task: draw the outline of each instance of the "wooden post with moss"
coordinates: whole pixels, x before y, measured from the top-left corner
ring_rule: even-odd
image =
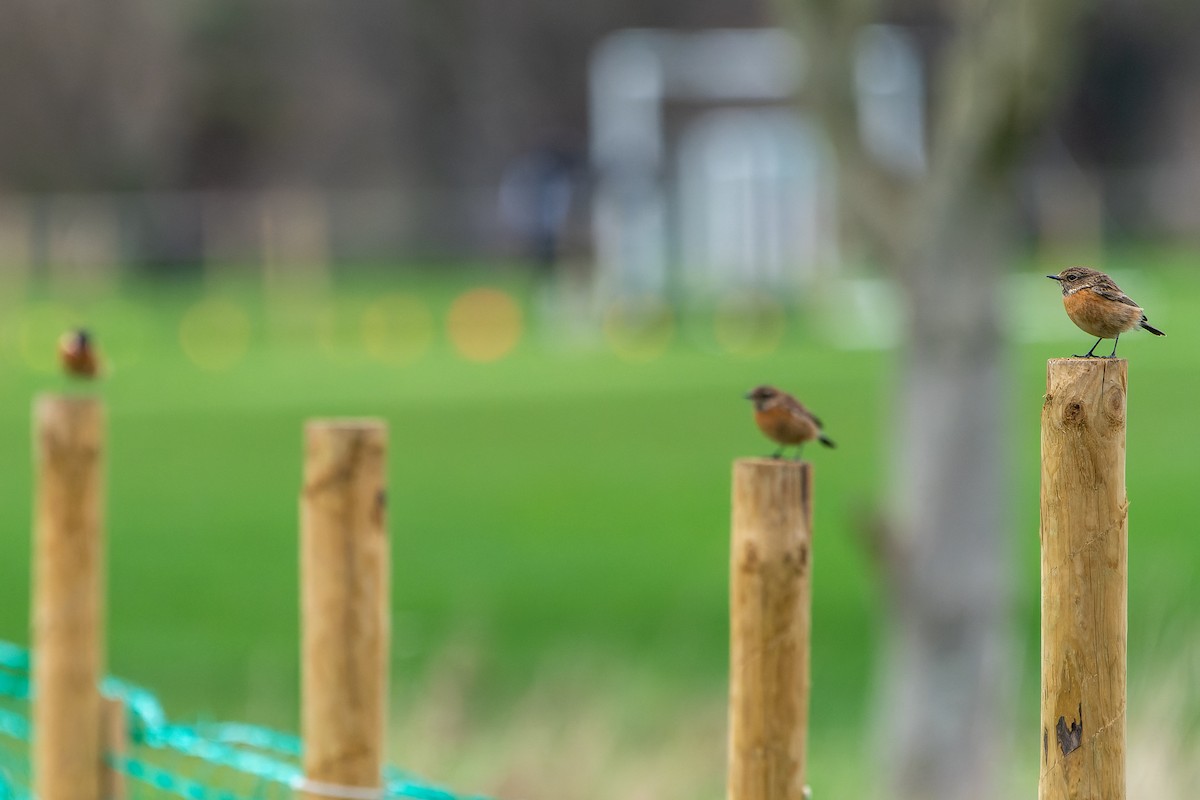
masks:
[[[35,502],[34,513],[32,629],[34,689],[32,763],[34,795],[41,800],[98,800],[101,781],[101,705],[99,687],[103,658],[104,591],[103,586],[104,407],[98,397],[42,395],[34,403]]]
[[[1125,478],[1127,362],[1123,359],[1072,358],[1049,360],[1041,432],[1041,704],[1039,800],[1123,800],[1126,796],[1126,692],[1127,504]]]
[[[730,578],[731,648],[729,718],[728,800],[801,800],[805,795],[805,770],[809,689],[811,608],[812,468],[807,462],[754,458],[735,461],[733,475],[731,566]]]
[[[383,422],[372,420],[312,420],[305,427],[305,462],[301,502],[302,680],[302,725],[305,798],[374,796],[381,787],[387,707],[387,676],[390,623],[390,552],[385,513],[385,467],[387,432]]]

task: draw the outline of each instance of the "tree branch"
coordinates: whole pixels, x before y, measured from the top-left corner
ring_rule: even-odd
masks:
[[[879,0],[775,0],[781,21],[802,40],[806,49],[808,70],[803,97],[807,105],[816,110],[837,157],[843,216],[855,223],[870,243],[884,251],[884,263],[894,263],[894,254],[903,250],[906,236],[905,212],[897,212],[906,205],[911,189],[902,179],[881,168],[865,150],[859,132],[852,56],[862,29],[879,16]]]
[[[961,0],[956,18],[956,33],[937,72],[943,78],[932,124],[930,170],[926,180],[919,184],[915,228],[919,233],[917,252],[940,240],[942,226],[954,223],[953,209],[971,192],[990,183],[1005,172],[1042,118],[1052,98],[1056,96],[1065,75],[1053,68],[1069,62],[1063,52],[1074,39],[1068,34],[1081,9],[1080,0],[1014,0],[1010,2],[981,3],[974,0]]]

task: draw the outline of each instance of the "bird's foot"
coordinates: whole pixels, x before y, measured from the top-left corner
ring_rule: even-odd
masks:
[[[1095,357],[1094,352],[1096,348],[1104,338],[1098,338],[1097,340],[1085,355],[1077,355],[1074,357],[1084,358],[1088,358]],[[1114,353],[1115,351],[1115,343],[1114,345]]]

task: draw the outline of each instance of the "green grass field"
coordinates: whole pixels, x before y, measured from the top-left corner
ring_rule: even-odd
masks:
[[[726,672],[729,474],[733,457],[767,453],[741,394],[759,382],[790,387],[822,416],[840,448],[808,453],[817,466],[811,775],[815,784],[861,788],[868,778],[854,762],[865,746],[881,598],[871,561],[858,545],[857,527],[886,497],[890,400],[897,350],[837,350],[817,323],[794,314],[777,349],[738,357],[713,347],[699,316],[657,357],[624,358],[605,347],[556,347],[534,321],[512,354],[491,364],[457,358],[441,330],[450,300],[471,281],[400,275],[341,286],[320,324],[286,306],[275,310],[251,287],[216,290],[230,304],[205,313],[181,342],[181,320],[208,294],[199,284],[133,285],[88,301],[42,295],[0,310],[0,638],[28,641],[30,400],[37,391],[70,389],[52,368],[53,342],[64,325],[86,320],[114,365],[100,389],[109,407],[109,664],[111,671],[155,689],[174,715],[226,717],[296,729],[298,678],[297,502],[302,421],[312,416],[371,415],[390,423],[390,516],[394,557],[393,685],[399,708],[420,707],[417,695],[456,654],[470,653],[469,718],[501,720],[540,683],[583,671],[595,685],[629,697],[622,724],[630,739],[663,737],[673,725],[638,715],[696,706],[717,717],[703,746],[722,753],[719,713]],[[1130,684],[1154,681],[1159,667],[1189,649],[1198,629],[1200,458],[1189,419],[1200,387],[1200,354],[1188,329],[1200,292],[1200,274],[1179,264],[1121,281],[1169,337],[1129,336],[1120,353],[1129,359]],[[1092,343],[1063,317],[1055,285],[1029,294],[1029,314],[1050,319],[1051,339],[1011,346],[1007,431],[1012,549],[1017,565],[1019,720],[1037,720],[1038,428],[1046,358],[1082,351]],[[433,332],[411,332],[413,348],[369,353],[358,321],[376,293],[398,290],[428,301]],[[518,279],[475,274],[470,278],[526,293]],[[1017,771],[1036,770],[1034,749]]]

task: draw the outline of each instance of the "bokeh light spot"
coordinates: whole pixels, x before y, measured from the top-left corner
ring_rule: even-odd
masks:
[[[609,306],[604,315],[603,326],[605,338],[616,354],[626,360],[644,362],[659,358],[665,353],[673,338],[675,331],[675,320],[671,309],[657,297],[620,299]]]
[[[184,315],[180,325],[180,341],[184,352],[193,363],[206,370],[224,370],[232,367],[244,357],[248,349],[251,335],[251,322],[247,313],[230,299],[210,298],[201,301],[190,308]]]
[[[400,365],[411,363],[426,353],[431,346],[434,336],[434,321],[432,313],[426,303],[414,295],[398,293],[383,297],[367,307],[361,316],[361,334],[364,347],[370,356],[387,364]]]
[[[27,308],[20,319],[17,334],[17,341],[21,357],[30,368],[38,372],[50,374],[58,371],[58,342],[64,332],[80,325],[80,318],[66,306],[50,303],[40,303]]]
[[[494,361],[504,357],[518,344],[523,332],[523,319],[521,309],[511,295],[500,289],[482,287],[467,291],[454,300],[450,308],[447,321],[448,335],[453,345],[461,356],[471,361],[484,362]]]
[[[713,323],[715,340],[721,349],[734,355],[749,357],[762,357],[774,352],[779,346],[783,338],[787,323],[785,310],[779,302],[770,296],[756,292],[744,292],[721,298],[715,310]]]

